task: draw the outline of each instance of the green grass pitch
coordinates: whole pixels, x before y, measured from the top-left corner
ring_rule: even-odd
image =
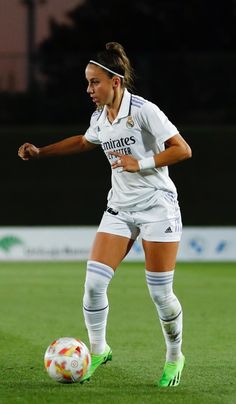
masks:
[[[64,336],[78,337],[88,344],[87,334],[84,325],[81,306],[85,273],[85,263],[0,263],[0,404],[27,403],[39,404],[58,403],[108,403],[137,404],[150,403],[203,404],[216,403],[223,404],[236,403],[236,315],[236,263],[178,263],[175,278],[174,289],[182,304],[184,312],[184,334],[183,351],[186,357],[186,366],[183,372],[181,385],[176,388],[161,390],[154,385],[161,375],[165,357],[165,346],[156,312],[149,296],[145,280],[143,263],[123,263],[116,273],[109,290],[110,309],[107,333],[109,343],[113,350],[113,361],[99,368],[89,383],[83,384],[63,385],[50,379],[43,367],[43,356],[48,345],[56,338]]]

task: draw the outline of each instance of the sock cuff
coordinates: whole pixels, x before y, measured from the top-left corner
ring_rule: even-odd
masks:
[[[172,284],[173,282],[174,274],[174,270],[163,272],[153,272],[145,270],[146,280],[148,285],[163,285]]]
[[[87,263],[87,273],[93,273],[99,276],[102,276],[108,278],[110,281],[114,275],[114,271],[112,268],[105,264],[98,262],[99,261],[88,260]]]

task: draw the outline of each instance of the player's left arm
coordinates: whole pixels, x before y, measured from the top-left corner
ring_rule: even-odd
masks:
[[[180,134],[176,134],[165,141],[165,150],[153,156],[155,163],[156,168],[160,167],[167,166],[174,164],[186,159],[190,158],[192,154],[190,147]],[[117,158],[112,164],[113,169],[121,167],[122,171],[135,172],[140,171],[140,167],[138,161],[134,157],[117,152],[111,152],[109,153]]]
[[[181,135],[179,133],[169,138],[165,143],[165,150],[155,155],[154,154],[155,163],[155,167],[159,167],[168,166],[190,158],[191,158],[192,154],[191,148]]]

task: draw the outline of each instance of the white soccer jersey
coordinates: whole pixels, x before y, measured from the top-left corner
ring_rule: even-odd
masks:
[[[90,125],[85,134],[86,139],[91,143],[100,144],[110,163],[116,158],[108,153],[114,151],[122,153],[126,155],[130,155],[139,160],[159,153],[165,149],[164,142],[178,133],[177,128],[171,123],[163,112],[154,104],[139,96],[131,94],[125,89],[119,112],[115,120],[111,124],[108,120],[106,107],[104,107],[102,112],[96,111],[92,114]],[[108,205],[116,210],[131,211],[139,211],[154,206],[158,200],[158,190],[170,192],[177,198],[176,188],[169,176],[168,167],[162,167],[149,169],[142,172],[131,173],[126,171],[120,172],[116,169],[112,169],[112,187],[108,195]],[[132,118],[130,123],[129,115]]]

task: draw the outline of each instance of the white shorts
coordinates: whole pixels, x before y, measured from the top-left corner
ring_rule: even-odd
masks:
[[[135,240],[140,235],[142,239],[149,241],[171,242],[180,241],[182,232],[182,225],[181,214],[178,202],[173,196],[173,195],[163,191],[163,195],[160,197],[156,206],[140,212],[135,212],[117,211],[109,206],[106,211],[105,211],[98,229],[98,232],[102,232],[109,233],[129,238]]]

